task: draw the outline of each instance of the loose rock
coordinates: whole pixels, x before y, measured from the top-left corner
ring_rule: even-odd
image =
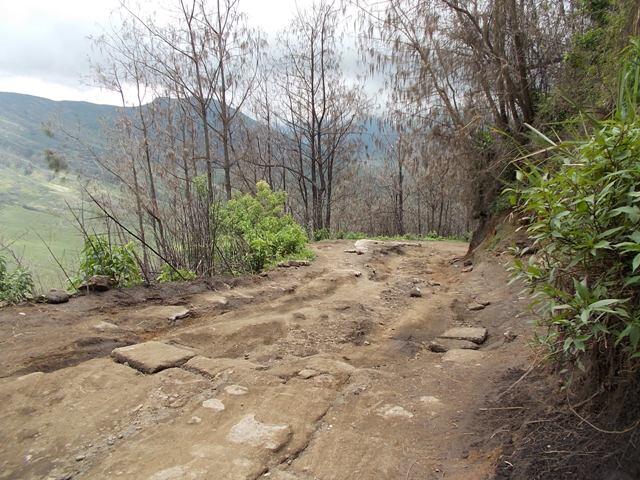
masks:
[[[485,309],[488,304],[488,302],[486,303],[474,302],[467,305],[467,309],[471,311],[479,311]]]
[[[80,291],[87,290],[85,291],[103,292],[108,290],[115,286],[116,284],[115,280],[108,276],[104,275],[94,275],[81,284],[78,289]]]
[[[220,400],[214,398],[206,400],[201,405],[205,408],[211,409],[217,412],[219,412],[225,410],[225,405]]]
[[[168,320],[172,322],[174,322],[177,320],[182,319],[188,317],[191,313],[189,309],[183,308],[182,308],[173,313],[168,316]]]
[[[410,297],[412,297],[417,298],[422,297],[422,293],[419,287],[415,286],[410,292]]]
[[[480,347],[477,344],[470,341],[446,338],[437,338],[429,343],[428,347],[430,351],[438,353],[444,353],[450,350],[455,349],[465,349],[476,350]]]
[[[66,291],[57,289],[52,289],[44,296],[46,302],[50,304],[58,304],[65,303],[69,301],[70,295]]]
[[[464,340],[472,342],[477,344],[481,344],[485,341],[487,336],[487,332],[486,328],[478,327],[456,327],[448,330],[439,336],[443,339],[451,339]]]
[[[297,375],[304,379],[308,379],[313,377],[319,374],[319,372],[315,370],[311,369],[304,369],[297,373],[299,374]]]
[[[234,395],[238,396],[240,395],[244,395],[248,393],[248,388],[240,385],[230,385],[224,388],[225,392],[229,394],[230,395]]]
[[[516,334],[511,330],[508,330],[503,333],[503,334],[505,342],[511,342],[516,339],[518,335]]]
[[[126,363],[131,367],[136,369],[144,373],[155,373],[164,369],[182,365],[190,359],[195,356],[195,353],[189,350],[155,341],[150,341],[134,345],[114,349],[111,354],[115,361],[122,363]]]

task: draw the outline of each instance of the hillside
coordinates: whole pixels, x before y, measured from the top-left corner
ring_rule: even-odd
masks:
[[[59,259],[66,265],[72,265],[82,242],[73,226],[67,210],[67,203],[74,205],[79,201],[79,184],[99,174],[99,167],[77,142],[60,133],[62,129],[71,132],[92,148],[102,148],[101,123],[112,121],[118,111],[117,107],[93,104],[85,102],[55,101],[28,95],[0,92],[0,225],[0,241],[7,245],[33,269],[37,282],[45,288],[65,282],[38,234],[46,241]],[[67,168],[56,174],[47,165],[46,150],[54,151],[56,156],[62,159]]]

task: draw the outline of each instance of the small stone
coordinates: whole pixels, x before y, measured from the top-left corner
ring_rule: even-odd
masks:
[[[363,342],[363,345],[368,346],[370,345],[370,342],[366,340]]]
[[[359,271],[355,271],[354,274],[355,277],[358,278],[362,276],[362,272]]]
[[[439,405],[442,403],[441,400],[434,396],[421,396],[420,399],[421,402],[430,405]]]
[[[248,393],[248,388],[240,385],[230,385],[224,388],[225,392],[231,395],[244,395]]]
[[[183,308],[171,314],[167,317],[169,321],[174,322],[180,319],[182,319],[188,317],[191,313],[189,309]]]
[[[410,292],[410,297],[412,297],[417,298],[422,297],[422,293],[419,287],[415,286]]]
[[[467,305],[467,309],[471,311],[478,311],[482,310],[486,308],[487,304],[482,303],[478,302],[474,302]]]
[[[205,408],[211,409],[217,412],[219,412],[225,410],[225,405],[220,400],[214,398],[206,400],[201,405]]]
[[[319,374],[320,373],[315,370],[311,369],[304,369],[299,372],[298,371],[298,376],[304,379],[308,379],[313,377]]]
[[[190,420],[186,423],[191,424],[198,424],[202,422],[202,420],[201,418],[196,416],[192,416]]]
[[[65,303],[69,301],[70,295],[66,291],[57,289],[52,289],[44,295],[45,299],[47,303],[52,304],[58,304]]]
[[[86,455],[84,454],[80,454],[75,457],[75,460],[79,462],[84,460],[86,457]]]
[[[473,270],[473,266],[468,266],[461,269],[461,272],[466,273],[472,272]]]
[[[516,334],[511,330],[508,330],[503,333],[503,334],[505,342],[511,342],[516,339],[518,335]]]

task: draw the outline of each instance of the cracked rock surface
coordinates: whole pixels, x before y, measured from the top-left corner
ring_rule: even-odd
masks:
[[[0,479],[36,479],[221,480],[480,479],[492,469],[492,456],[479,450],[485,435],[477,420],[478,407],[491,391],[492,379],[526,361],[528,353],[523,319],[514,320],[529,300],[517,303],[518,288],[507,286],[507,274],[498,263],[476,263],[473,272],[462,274],[450,261],[465,254],[467,244],[452,242],[409,243],[372,241],[315,243],[317,258],[307,267],[274,269],[266,276],[218,284],[212,292],[197,283],[165,290],[143,289],[74,298],[66,304],[0,308]],[[406,287],[419,281],[423,297],[408,297]],[[482,310],[467,309],[476,297],[490,300]],[[431,352],[430,343],[436,341],[445,346],[447,353]],[[495,333],[509,330],[516,335],[510,343]],[[168,318],[189,311],[179,322]]]

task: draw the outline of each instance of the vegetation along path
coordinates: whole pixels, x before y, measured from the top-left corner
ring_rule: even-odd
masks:
[[[262,275],[207,286],[200,283],[113,291],[74,298],[68,304],[16,306],[0,310],[0,478],[173,479],[483,479],[493,474],[500,449],[489,449],[484,442],[495,435],[483,420],[487,400],[497,398],[506,370],[529,364],[524,332],[527,323],[517,316],[524,308],[497,257],[469,266],[458,260],[468,249],[462,242],[360,242],[328,241],[315,244],[317,259],[310,265],[282,266]]]

